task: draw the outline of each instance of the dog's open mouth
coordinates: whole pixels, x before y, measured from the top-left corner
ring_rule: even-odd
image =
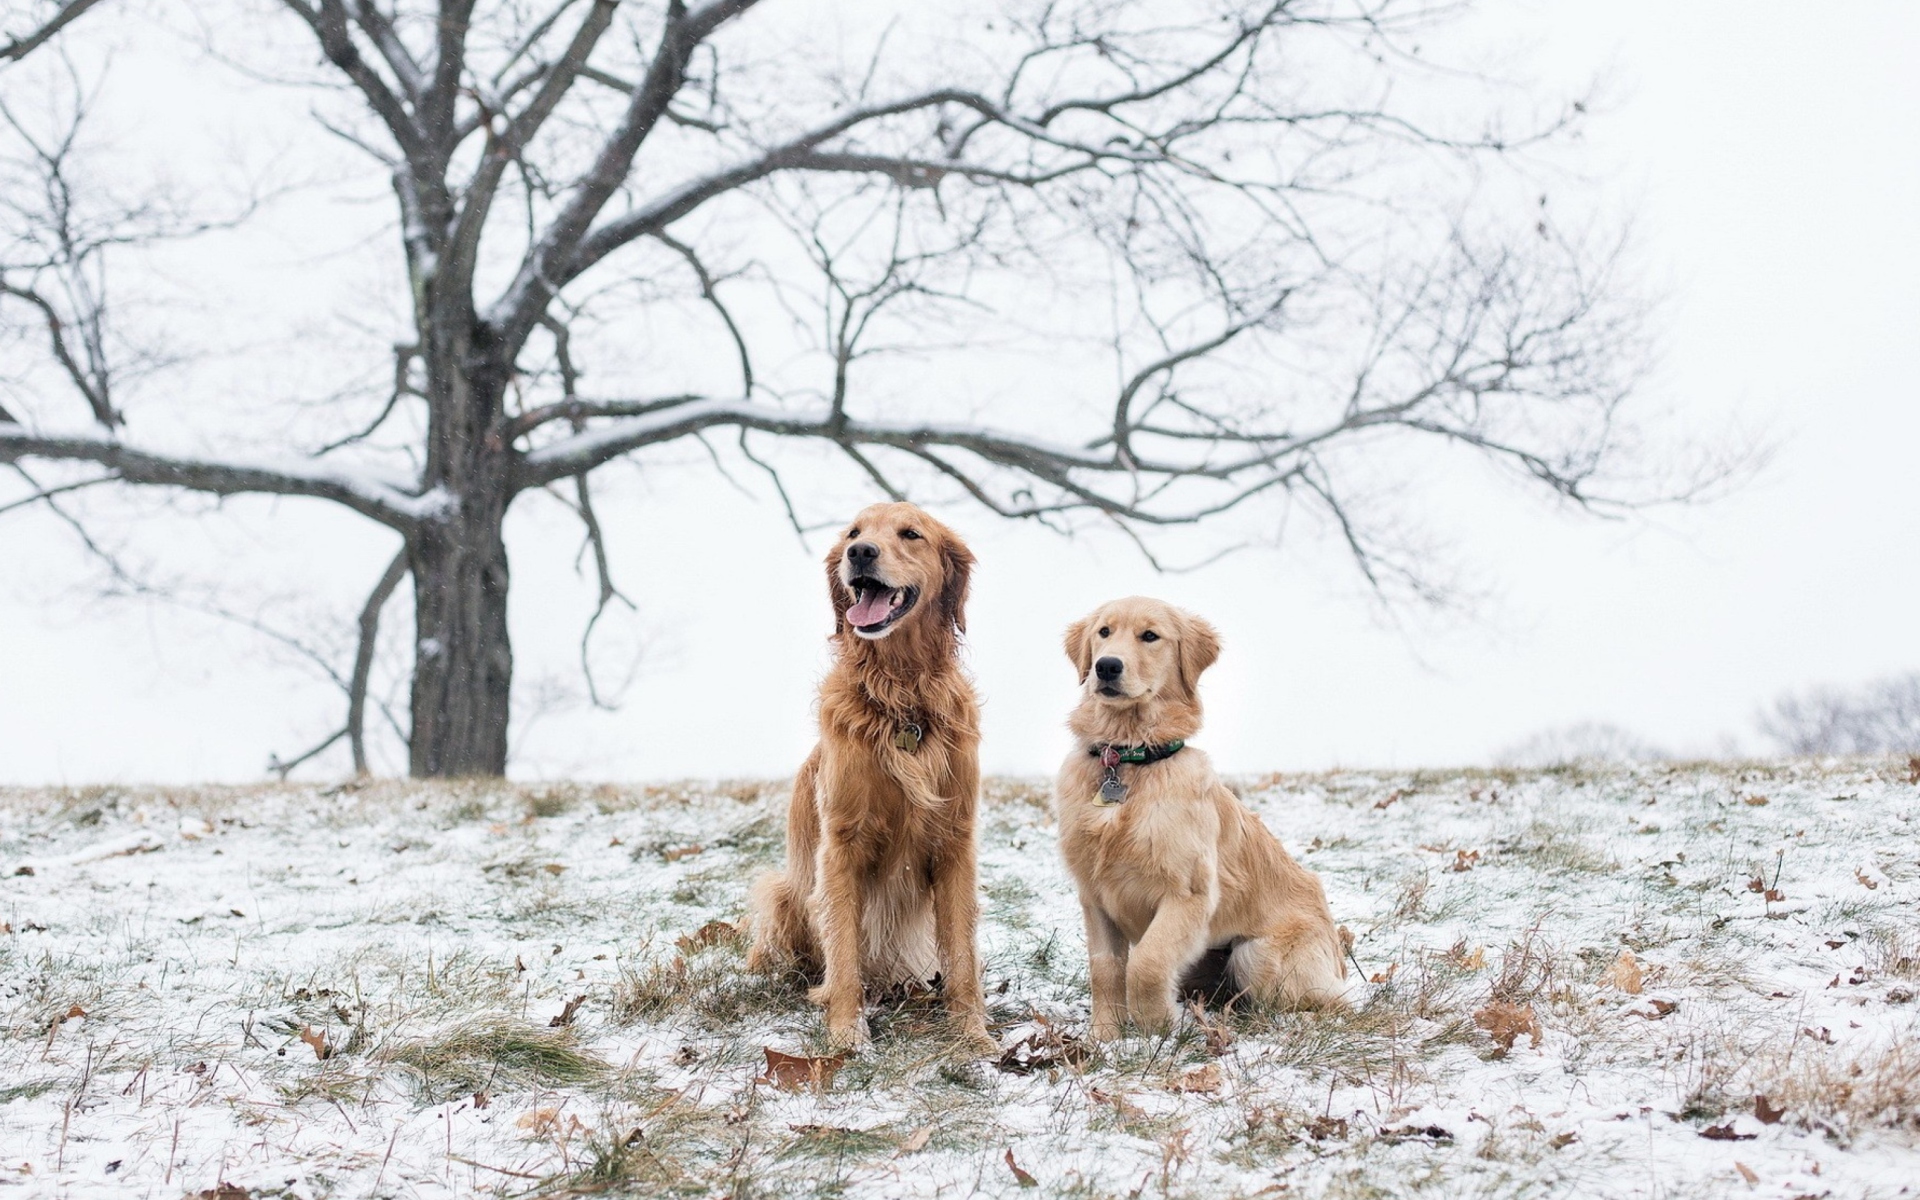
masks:
[[[870,638],[882,636],[915,606],[920,590],[911,586],[893,587],[871,577],[862,577],[851,580],[848,585],[856,600],[847,612],[847,619],[857,635]]]

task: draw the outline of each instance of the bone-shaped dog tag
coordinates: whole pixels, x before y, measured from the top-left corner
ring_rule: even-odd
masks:
[[[1127,787],[1118,777],[1118,772],[1110,769],[1100,787],[1100,794],[1103,804],[1117,804],[1124,800],[1127,794]]]

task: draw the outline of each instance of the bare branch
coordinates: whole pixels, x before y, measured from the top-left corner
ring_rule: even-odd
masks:
[[[110,468],[123,482],[172,487],[218,495],[254,493],[312,497],[334,501],[403,532],[443,512],[445,499],[436,493],[413,495],[397,483],[320,464],[296,462],[247,463],[166,455],[134,448],[118,441],[86,435],[46,436],[33,434],[17,424],[0,425],[0,462],[16,463],[24,459],[92,462]]]
[[[24,58],[53,37],[63,28],[97,4],[100,0],[67,0],[54,15],[37,28],[19,36],[9,38],[5,45],[0,47],[0,60],[16,62]]]
[[[529,250],[515,278],[487,318],[506,344],[517,347],[560,286],[576,272],[565,269],[593,221],[625,180],[642,145],[666,111],[684,81],[686,67],[698,45],[722,25],[751,8],[759,0],[713,0],[689,12],[681,0],[670,0],[660,42],[647,72],[634,92],[620,125],[602,147],[594,163],[538,243]]]
[[[382,610],[409,571],[409,551],[404,545],[390,563],[364,604],[358,620],[359,635],[353,671],[348,686],[349,708],[345,733],[349,736],[355,774],[365,776],[369,771],[364,735],[364,723],[367,693]]]
[[[543,125],[578,77],[593,49],[611,23],[618,0],[595,0],[560,60],[544,73],[544,79],[529,105],[506,121],[505,128],[489,138],[486,154],[464,194],[461,211],[450,242],[448,269],[455,286],[465,286],[477,261],[480,236],[495,193],[508,166],[518,159],[526,145]]]
[[[284,782],[293,770],[329,748],[350,732],[344,727],[329,735],[322,741],[305,752],[289,760],[281,760],[277,754],[269,756],[268,770]]]

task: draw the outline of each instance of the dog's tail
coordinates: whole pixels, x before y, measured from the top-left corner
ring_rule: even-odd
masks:
[[[817,969],[818,955],[802,898],[797,895],[787,874],[781,871],[770,871],[760,875],[751,888],[748,905],[751,946],[747,962],[748,969],[759,972],[794,969],[810,973]]]

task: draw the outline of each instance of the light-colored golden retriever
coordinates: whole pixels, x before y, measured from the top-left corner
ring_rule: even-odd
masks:
[[[1064,646],[1081,680],[1082,696],[1068,723],[1078,742],[1057,776],[1055,798],[1062,853],[1077,883],[1085,920],[1092,982],[1092,1033],[1099,1040],[1117,1037],[1128,1018],[1143,1032],[1165,1031],[1174,1021],[1180,981],[1211,951],[1223,954],[1230,988],[1254,1001],[1288,1007],[1338,1005],[1344,991],[1343,943],[1317,878],[1292,860],[1275,837],[1220,781],[1203,751],[1183,745],[1201,726],[1198,677],[1219,655],[1219,638],[1207,622],[1158,600],[1136,597],[1110,602],[1067,629]]]
[[[973,556],[954,532],[912,504],[893,503],[867,507],[844,531],[825,561],[835,618],[834,663],[822,685],[819,706],[820,742],[798,771],[789,808],[786,867],[757,881],[751,899],[751,970],[795,968],[822,979],[809,998],[824,1007],[829,1038],[840,1047],[865,1043],[864,987],[943,979],[945,1001],[963,1039],[976,1049],[990,1049],[976,946],[975,821],[979,780],[977,699],[957,659]]]

